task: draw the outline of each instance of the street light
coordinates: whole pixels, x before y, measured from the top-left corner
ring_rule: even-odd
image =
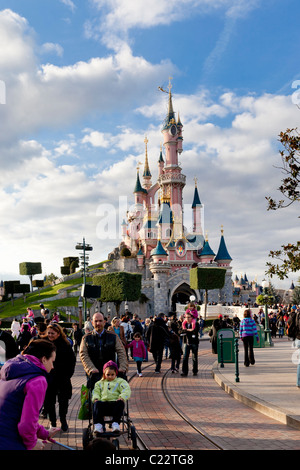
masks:
[[[268,286],[268,282],[264,280],[263,279],[262,286],[264,290],[265,310],[265,345],[270,347],[275,345],[274,344],[271,338],[271,334],[269,326],[268,305],[267,307],[268,299],[268,291],[267,293]]]
[[[83,255],[81,257],[83,260],[81,264],[83,265],[83,282],[84,290],[85,292],[86,278],[86,272],[87,260],[88,258],[86,254],[87,251],[91,251],[94,249],[93,248],[90,244],[86,244],[85,242],[85,238],[83,238],[83,243],[77,243],[77,244],[75,248],[78,250],[82,250],[83,251]],[[86,298],[84,298],[84,318],[86,321]]]

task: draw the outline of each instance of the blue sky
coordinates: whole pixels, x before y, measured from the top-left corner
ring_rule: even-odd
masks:
[[[161,138],[160,128],[166,112],[166,95],[158,91],[158,86],[167,87],[171,75],[174,108],[184,125],[184,151],[181,157],[182,170],[188,179],[184,192],[186,224],[188,231],[195,176],[204,208],[205,226],[212,249],[217,251],[222,224],[228,249],[232,257],[233,275],[247,274],[248,279],[263,279],[269,250],[279,248],[284,243],[299,240],[299,220],[296,206],[277,212],[267,212],[265,196],[279,197],[280,171],[274,167],[280,164],[277,136],[281,130],[298,126],[300,114],[295,93],[300,85],[299,49],[300,35],[298,24],[300,5],[296,0],[184,0],[180,3],[163,0],[153,0],[150,6],[141,0],[0,0],[0,81],[5,84],[5,98],[0,105],[0,158],[2,170],[0,176],[0,222],[1,226],[0,279],[18,278],[18,263],[25,261],[41,261],[44,274],[60,274],[63,257],[75,255],[75,244],[84,238],[94,246],[90,262],[102,261],[120,241],[118,232],[126,207],[120,208],[120,197],[132,204],[137,164],[144,161],[144,139],[147,134],[150,168],[155,181]],[[277,287],[288,287],[298,276],[293,274],[285,283],[272,279]]]

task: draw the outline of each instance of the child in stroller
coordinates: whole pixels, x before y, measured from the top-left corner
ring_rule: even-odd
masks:
[[[130,387],[127,381],[121,378],[117,377],[118,373],[118,365],[113,361],[108,361],[103,368],[103,377],[96,383],[92,394],[93,410],[94,432],[95,437],[101,437],[101,435],[105,430],[105,416],[112,416],[112,432],[120,433],[120,422],[124,411],[125,403],[130,397],[131,393]]]

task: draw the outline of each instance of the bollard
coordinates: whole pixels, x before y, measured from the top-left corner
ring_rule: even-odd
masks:
[[[237,382],[241,381],[239,379],[239,373],[238,356],[239,349],[238,346],[238,338],[235,338],[235,366],[236,364],[235,371],[235,381]]]
[[[220,367],[223,368],[224,368],[223,353],[223,336],[224,335],[220,334],[220,360],[221,358]]]

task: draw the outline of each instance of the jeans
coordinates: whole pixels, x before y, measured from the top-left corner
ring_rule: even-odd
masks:
[[[155,372],[160,372],[161,368],[161,366],[163,355],[163,347],[162,347],[158,349],[153,351],[152,352],[153,357],[156,364]]]
[[[189,344],[185,343],[184,345],[183,343],[183,358],[182,369],[182,373],[187,375],[188,373],[188,369],[189,369],[188,365],[190,353],[192,354],[192,368],[193,374],[197,374],[198,372],[198,344]]]
[[[252,336],[246,336],[242,338],[242,339],[244,347],[244,364],[245,366],[249,366],[250,363],[253,364],[255,363],[253,348],[254,341],[254,337]]]
[[[297,361],[297,386],[300,387],[300,341],[299,339],[295,339],[294,344],[295,348],[299,349],[298,350]]]

